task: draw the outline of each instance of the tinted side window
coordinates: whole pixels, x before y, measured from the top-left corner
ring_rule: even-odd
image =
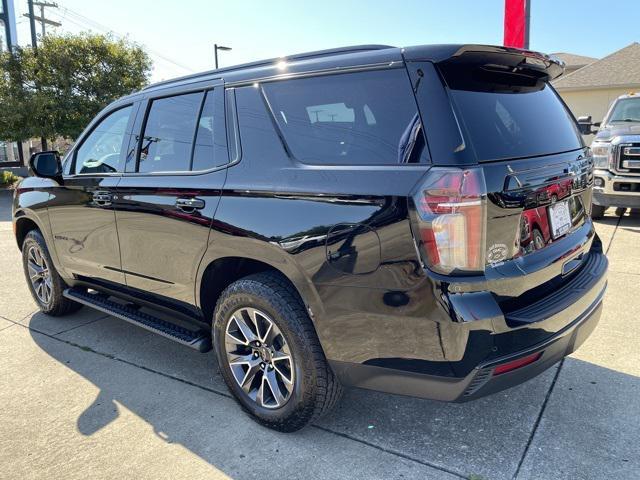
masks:
[[[138,172],[190,171],[191,154],[198,117],[204,93],[198,92],[153,100],[151,104],[145,126],[139,157]]]
[[[127,126],[132,109],[129,105],[112,113],[103,119],[99,123],[83,141],[80,147],[76,150],[75,161],[75,174],[102,173],[112,173],[118,171]]]
[[[293,156],[303,162],[319,164],[391,164],[419,162],[425,146],[424,138],[415,100],[407,74],[404,69],[387,70],[325,76],[268,83],[263,85],[264,91]]]
[[[226,150],[226,141],[224,137],[224,124],[216,125],[215,116],[217,114],[215,102],[218,97],[222,100],[222,95],[218,96],[212,91],[208,91],[205,100],[198,122],[195,143],[193,152],[192,169],[194,171],[206,170],[224,164],[228,162],[228,156]],[[219,106],[218,112],[222,112],[222,102]]]

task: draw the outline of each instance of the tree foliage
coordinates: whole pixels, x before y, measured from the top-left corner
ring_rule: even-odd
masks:
[[[114,100],[146,85],[151,68],[151,60],[142,48],[125,40],[115,40],[108,36],[84,33],[79,35],[49,35],[43,38],[35,54],[32,48],[16,48],[13,53],[0,53],[0,139],[14,141],[38,137],[53,139],[58,136],[74,139],[100,110]]]

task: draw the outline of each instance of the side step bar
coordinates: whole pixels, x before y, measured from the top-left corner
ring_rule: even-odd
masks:
[[[207,352],[212,348],[210,335],[202,331],[193,331],[139,311],[135,309],[110,300],[105,295],[90,293],[84,290],[75,288],[66,288],[63,293],[65,297],[121,319],[201,352]]]

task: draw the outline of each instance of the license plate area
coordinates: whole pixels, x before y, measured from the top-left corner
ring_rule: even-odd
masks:
[[[548,215],[550,223],[551,237],[555,239],[565,234],[570,230],[572,223],[568,201],[564,201],[556,202],[548,207]]]

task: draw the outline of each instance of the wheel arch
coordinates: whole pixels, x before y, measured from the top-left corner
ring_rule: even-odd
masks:
[[[265,271],[274,271],[279,273],[288,280],[295,289],[314,323],[322,308],[317,292],[311,281],[307,279],[292,261],[274,262],[252,255],[239,253],[237,254],[204,259],[201,264],[195,290],[197,304],[202,311],[205,319],[210,321],[217,301],[223,290],[233,282],[248,275]]]
[[[20,216],[15,216],[17,217],[14,221],[14,231],[16,238],[16,243],[18,244],[18,248],[22,251],[22,245],[27,234],[32,230],[38,230],[44,235],[42,229],[34,219],[30,218],[25,215]]]
[[[14,232],[17,246],[21,250],[26,236],[31,230],[35,229],[39,230],[43,237],[47,246],[48,251],[54,266],[60,275],[66,280],[65,271],[60,263],[54,243],[52,235],[49,229],[44,225],[48,223],[48,218],[46,215],[43,219],[30,209],[20,208],[15,211],[14,216]]]

